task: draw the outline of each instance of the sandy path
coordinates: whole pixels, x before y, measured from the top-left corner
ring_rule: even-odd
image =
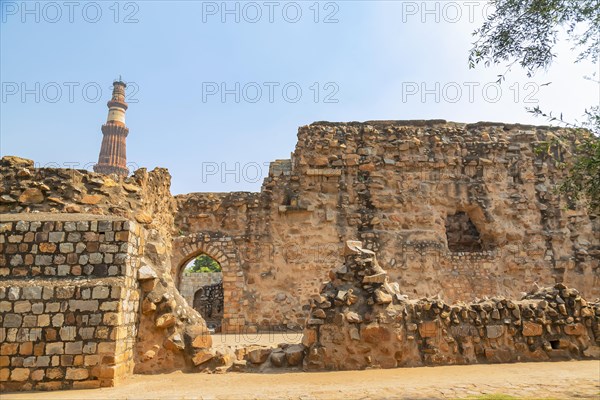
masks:
[[[571,362],[505,364],[487,365],[431,367],[339,372],[258,374],[230,373],[219,375],[174,373],[148,376],[136,375],[117,387],[80,391],[2,394],[2,400],[17,399],[129,399],[159,398],[164,399],[282,399],[362,399],[385,398],[393,399],[458,398],[484,394],[501,393],[514,396],[534,398],[547,397],[557,399],[575,398],[580,399],[600,399],[600,361],[578,361]]]

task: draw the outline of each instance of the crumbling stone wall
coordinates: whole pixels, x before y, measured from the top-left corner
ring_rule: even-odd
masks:
[[[148,172],[144,169],[136,170],[131,177],[122,178],[115,175],[104,175],[83,170],[47,168],[34,168],[33,161],[7,155],[0,160],[0,212],[27,218],[46,212],[52,213],[48,220],[71,217],[73,221],[84,221],[91,214],[98,216],[118,216],[128,220],[133,220],[141,227],[140,234],[141,245],[139,286],[140,291],[141,313],[138,323],[137,338],[133,339],[135,371],[139,373],[152,373],[193,368],[192,359],[196,353],[211,346],[210,336],[202,318],[179,294],[172,276],[170,261],[174,212],[176,204],[170,193],[170,176],[165,169],[158,169]],[[9,270],[0,280],[9,280],[22,271],[35,271],[38,267],[35,263],[19,265],[16,270]],[[57,266],[57,273],[64,271],[66,266]],[[105,250],[97,250],[103,257]],[[34,276],[35,283],[41,276]]]
[[[310,370],[344,370],[372,368],[412,367],[416,366],[580,359],[600,357],[600,303],[587,302],[576,290],[557,283],[554,287],[533,291],[520,301],[496,296],[468,304],[462,302],[450,304],[439,298],[408,299],[398,283],[390,281],[387,273],[378,263],[374,252],[362,248],[360,242],[348,241],[346,251],[345,263],[332,271],[320,294],[311,298],[311,316],[304,331],[303,344],[308,347],[304,368]]]
[[[230,238],[231,274],[238,280],[223,283],[225,292],[231,291],[236,310],[228,315],[240,317],[240,325],[246,329],[281,327],[291,328],[304,326],[308,311],[303,306],[319,289],[329,270],[344,261],[339,254],[344,240],[360,239],[367,248],[378,252],[381,263],[393,279],[413,296],[438,295],[446,301],[469,301],[491,295],[517,297],[535,285],[552,285],[558,282],[578,288],[585,297],[594,298],[600,296],[600,220],[578,205],[569,208],[554,188],[564,174],[548,156],[537,151],[541,144],[557,136],[573,141],[573,132],[566,129],[492,123],[464,124],[436,120],[432,121],[373,121],[362,123],[339,123],[319,122],[299,128],[297,146],[290,160],[274,162],[260,193],[194,193],[176,196],[178,208],[174,223],[180,236],[174,237],[174,255],[171,266],[176,270],[186,258],[186,247],[211,246],[222,238]],[[229,301],[225,295],[226,315]]]
[[[139,294],[137,279],[141,249],[140,228],[138,224],[119,218],[79,215],[76,219],[69,215],[45,214],[2,214],[0,226],[0,363],[0,389],[5,390],[41,390],[111,386],[132,373],[134,365],[134,346],[137,333]]]

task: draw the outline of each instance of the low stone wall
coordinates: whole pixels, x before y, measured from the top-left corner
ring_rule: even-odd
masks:
[[[411,300],[401,293],[399,284],[390,282],[386,272],[378,265],[374,252],[361,248],[361,242],[349,241],[347,245],[345,264],[329,273],[330,281],[324,284],[321,293],[311,300],[311,315],[304,333],[303,344],[308,347],[304,365],[307,370],[344,370],[372,368],[412,367],[417,366],[600,358],[600,303],[591,303],[582,298],[577,290],[558,284],[553,287],[533,291],[519,301],[500,297],[487,298],[470,304],[461,303],[449,304],[438,298]]]
[[[42,390],[110,386],[132,373],[134,365],[133,350],[137,333],[139,302],[137,272],[142,245],[139,224],[122,219],[87,215],[70,216],[63,214],[2,214],[0,221],[0,352],[0,389],[5,390]]]

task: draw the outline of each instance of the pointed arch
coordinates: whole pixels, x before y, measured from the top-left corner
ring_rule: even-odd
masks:
[[[223,279],[223,301],[224,305],[222,326],[223,332],[238,332],[241,327],[245,325],[245,318],[241,308],[245,282],[237,249],[232,238],[219,232],[202,232],[173,238],[171,265],[171,275],[179,289],[183,270],[189,261],[203,253],[212,258],[221,265]]]

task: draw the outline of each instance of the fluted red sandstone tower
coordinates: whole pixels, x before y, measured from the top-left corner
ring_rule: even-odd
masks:
[[[126,84],[120,80],[113,82],[113,91],[111,100],[107,104],[109,110],[106,124],[102,125],[103,138],[99,156],[98,162],[93,168],[95,172],[106,174],[112,173],[123,176],[127,176],[128,172],[126,156],[126,140],[129,130],[125,124],[125,113],[128,107],[125,101],[125,92]]]

